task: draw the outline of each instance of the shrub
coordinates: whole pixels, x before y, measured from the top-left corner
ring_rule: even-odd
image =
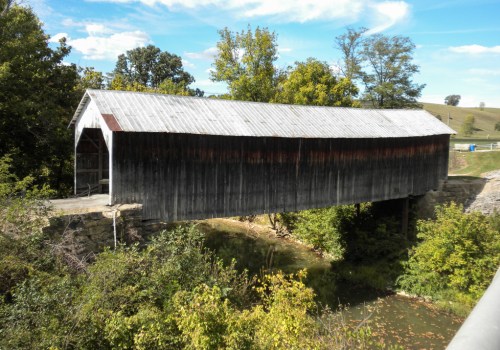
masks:
[[[419,295],[430,296],[439,299],[446,295],[457,301],[465,303],[470,307],[477,301],[489,284],[500,263],[500,232],[492,227],[488,218],[478,212],[464,213],[461,206],[452,203],[447,206],[437,206],[436,211],[436,220],[419,221],[417,225],[418,237],[420,242],[410,253],[410,257],[405,267],[405,272],[399,281],[401,288]]]

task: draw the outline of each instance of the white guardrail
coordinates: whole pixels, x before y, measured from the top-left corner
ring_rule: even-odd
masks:
[[[500,268],[485,293],[479,301],[449,344],[447,350],[500,350]]]

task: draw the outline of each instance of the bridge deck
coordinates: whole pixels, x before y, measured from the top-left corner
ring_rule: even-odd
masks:
[[[49,203],[56,212],[62,212],[68,214],[77,214],[95,212],[105,212],[120,208],[120,210],[138,208],[143,206],[140,204],[118,204],[112,206],[108,205],[109,201],[109,194],[96,194],[88,197],[81,197],[62,199],[58,199],[50,200]]]

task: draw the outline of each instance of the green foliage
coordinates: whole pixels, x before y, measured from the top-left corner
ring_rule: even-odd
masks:
[[[295,236],[307,243],[312,244],[315,249],[328,253],[336,258],[354,262],[367,261],[373,262],[382,259],[395,260],[399,258],[407,243],[405,238],[400,233],[399,221],[390,214],[380,213],[380,206],[389,204],[367,204],[361,204],[358,211],[354,205],[337,206],[321,209],[314,209],[302,211],[295,213],[285,213],[279,214],[279,221]]]
[[[137,82],[127,82],[125,78],[121,75],[115,75],[113,79],[110,84],[110,90],[132,91],[136,92],[157,93],[185,96],[203,96],[203,92],[198,89],[194,90],[189,88],[182,82],[176,83],[169,79],[165,79],[158,87],[151,87],[141,84]]]
[[[290,72],[279,88],[277,93],[272,102],[291,104],[333,106],[353,106],[354,102],[353,97],[357,96],[358,90],[354,84],[347,78],[337,79],[326,62],[321,62],[313,58],[308,58],[307,62],[296,62],[295,66]]]
[[[448,95],[445,99],[444,101],[446,105],[453,106],[458,106],[459,102],[460,102],[461,96],[459,95]]]
[[[72,148],[67,146],[72,142],[71,132],[66,128],[80,97],[75,87],[79,79],[76,66],[63,64],[63,59],[71,52],[63,39],[55,50],[50,48],[48,42],[49,37],[45,34],[39,20],[30,8],[14,5],[0,17],[0,156],[9,153],[12,158],[13,171],[20,179],[32,174],[37,183],[45,182],[60,193],[68,192],[71,184],[73,165],[71,161]]]
[[[498,123],[495,123],[495,128],[494,126],[495,131],[500,131],[500,122],[496,122]]]
[[[323,209],[314,209],[302,211],[296,214],[296,219],[293,225],[292,234],[297,236],[300,239],[312,245],[315,249],[323,251],[335,257],[339,258],[343,256],[343,248],[341,238],[341,226],[340,219],[341,220],[339,207],[331,207]]]
[[[213,65],[214,70],[210,73],[212,81],[222,81],[228,84],[231,99],[237,100],[263,102],[269,102],[274,96],[279,78],[279,74],[273,64],[277,59],[277,38],[275,33],[270,31],[266,28],[260,29],[258,26],[253,32],[250,25],[246,32],[234,33],[225,28],[219,31],[220,39],[217,45],[218,52]]]
[[[78,84],[77,89],[81,90],[82,94],[86,89],[103,89],[105,85],[104,82],[104,77],[102,72],[97,71],[92,67],[86,67],[80,69],[81,76]]]
[[[344,77],[352,81],[359,80],[363,83],[365,90],[363,99],[369,101],[376,108],[413,108],[418,107],[417,99],[425,85],[416,84],[412,82],[412,76],[419,71],[419,67],[412,63],[412,56],[415,46],[408,37],[398,36],[387,36],[379,34],[366,35],[367,29],[361,28],[357,30],[348,27],[346,34],[336,37],[336,46],[341,52],[340,68]]]
[[[336,47],[341,51],[342,59],[340,66],[343,76],[352,81],[353,81],[360,77],[362,70],[362,57],[360,51],[364,35],[368,29],[364,28],[357,30],[353,28],[347,28],[347,32],[335,38]]]
[[[152,45],[145,47],[141,47],[130,50],[118,57],[114,72],[115,75],[120,75],[125,79],[127,83],[136,83],[148,87],[157,88],[166,79],[170,80],[174,83],[181,83],[186,87],[194,81],[194,78],[188,73],[184,71],[181,58],[166,51],[162,51],[158,48]]]
[[[465,136],[470,136],[473,134],[474,130],[474,125],[475,119],[473,115],[467,115],[463,123],[460,128],[460,134],[464,135]]]
[[[365,86],[365,92],[364,99],[371,101],[374,107],[379,108],[393,108],[414,107],[418,106],[417,99],[425,85],[420,85],[413,83],[411,79],[414,74],[419,72],[419,67],[412,63],[412,56],[415,46],[409,37],[395,36],[390,37],[380,34],[374,34],[363,40],[363,49],[361,54],[364,62],[369,68],[361,73],[363,82]]]
[[[489,284],[500,263],[500,231],[492,226],[488,218],[478,212],[464,213],[461,206],[452,203],[448,206],[440,206],[436,208],[436,220],[419,221],[417,227],[420,244],[410,252],[410,257],[405,269],[405,273],[399,281],[401,287],[410,292],[439,299],[445,296],[470,307],[477,301]]]

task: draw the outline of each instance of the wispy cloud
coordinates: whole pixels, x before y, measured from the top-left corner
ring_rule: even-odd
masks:
[[[189,58],[192,59],[199,60],[212,61],[215,56],[216,56],[218,51],[216,47],[211,47],[207,49],[200,52],[185,52],[184,55]]]
[[[66,37],[68,44],[73,47],[76,51],[81,53],[85,59],[98,60],[115,60],[120,54],[137,47],[142,47],[151,42],[150,38],[145,32],[137,30],[133,31],[118,31],[99,23],[90,23],[78,22],[71,20],[66,20],[63,24],[68,27],[83,27],[83,31],[86,33],[86,37],[76,38],[71,38],[68,34],[63,32],[55,34],[50,40],[52,42],[58,42],[62,37]]]
[[[205,11],[214,10],[226,12],[233,17],[248,18],[268,17],[280,22],[292,22],[301,23],[313,21],[343,20],[348,23],[357,21],[362,16],[376,19],[374,26],[371,30],[373,33],[380,32],[406,19],[409,15],[410,7],[405,1],[350,0],[289,0],[285,1],[269,0],[91,0],[101,2],[126,3],[139,3],[152,7],[160,5],[167,7],[171,11]]]
[[[192,69],[196,67],[193,63],[187,60],[183,59],[182,60],[182,65],[187,68],[191,68]]]
[[[409,4],[403,1],[387,1],[385,2],[377,3],[373,4],[375,24],[366,34],[373,34],[377,33],[382,32],[395,25],[405,20],[409,17],[410,12],[410,8]]]
[[[489,47],[475,44],[473,45],[466,45],[462,46],[450,47],[449,50],[456,53],[471,54],[500,54],[500,46],[495,46]]]
[[[474,68],[469,70],[468,71],[468,72],[474,75],[485,76],[500,76],[500,69],[488,69],[478,68]]]

